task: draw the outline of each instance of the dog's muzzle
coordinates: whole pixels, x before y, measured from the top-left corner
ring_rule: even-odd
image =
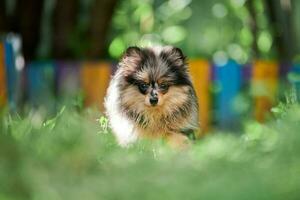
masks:
[[[156,91],[154,90],[152,90],[150,94],[150,99],[149,100],[151,105],[153,106],[157,105],[158,101],[158,95]]]
[[[156,97],[150,97],[150,104],[153,106],[157,105],[158,101],[158,98]]]

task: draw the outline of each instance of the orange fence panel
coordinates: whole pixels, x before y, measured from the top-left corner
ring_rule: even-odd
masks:
[[[82,87],[85,97],[85,106],[91,106],[95,105],[101,110],[99,111],[104,111],[104,107],[103,105],[104,99],[109,82],[111,73],[111,64],[107,62],[85,62],[82,67],[81,74],[81,83]]]
[[[203,133],[207,132],[209,128],[210,124],[211,116],[210,117],[211,99],[210,95],[211,75],[211,66],[209,62],[205,60],[191,60],[189,63],[189,67],[192,78],[193,83],[195,88],[198,99],[199,105],[199,116],[200,126]]]
[[[255,119],[260,122],[264,122],[266,115],[270,110],[275,100],[277,92],[278,79],[279,73],[279,66],[277,62],[273,61],[255,61],[253,65],[252,72],[252,81],[251,92],[254,98],[254,106],[255,104],[254,113]]]

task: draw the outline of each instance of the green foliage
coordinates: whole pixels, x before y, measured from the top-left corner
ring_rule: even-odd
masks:
[[[282,118],[286,116],[288,112],[288,110],[292,108],[296,105],[298,101],[297,96],[297,92],[295,87],[292,87],[290,90],[285,93],[285,103],[279,102],[278,105],[272,108],[271,111],[277,118]]]
[[[183,22],[187,20],[192,15],[190,6],[191,0],[171,0],[167,1],[155,0],[147,0],[143,1],[135,0],[130,0],[126,1],[122,1],[117,9],[113,18],[112,27],[111,31],[113,36],[109,47],[109,53],[111,57],[118,58],[128,45],[140,45],[142,46],[168,44],[177,45],[181,44],[187,36],[187,29],[183,26]]]
[[[169,44],[181,47],[189,57],[204,57],[209,59],[213,58],[216,63],[220,60],[220,55],[226,59],[230,58],[242,63],[248,62],[254,55],[266,59],[274,58],[273,30],[267,19],[265,5],[262,1],[254,0],[254,16],[251,16],[246,0],[205,0],[198,1],[186,0],[170,0],[166,1],[158,0],[148,0],[146,1],[132,0],[127,1],[123,1],[117,9],[114,16],[111,31],[111,40],[109,48],[109,55],[114,58],[118,58],[127,46],[132,45],[162,45]],[[257,47],[257,52],[253,52],[254,42]],[[254,36],[253,23],[257,23]]]
[[[142,141],[128,148],[120,148],[117,144],[107,128],[107,119],[98,113],[91,110],[84,111],[80,114],[76,111],[66,108],[61,109],[57,116],[49,120],[39,118],[39,113],[33,113],[25,117],[2,113],[0,119],[0,199],[137,199],[274,199],[297,199],[300,194],[300,179],[299,175],[300,163],[300,126],[299,121],[300,107],[294,103],[286,107],[282,104],[280,109],[284,109],[284,116],[266,125],[250,122],[245,125],[244,133],[239,135],[220,133],[211,134],[193,144],[188,150],[180,152],[169,148],[163,141]]]

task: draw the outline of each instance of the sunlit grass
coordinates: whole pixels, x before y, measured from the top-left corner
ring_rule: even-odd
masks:
[[[254,122],[246,122],[243,135],[217,132],[195,142],[189,150],[179,152],[170,148],[162,141],[142,141],[126,149],[118,147],[111,133],[106,127],[106,120],[97,112],[90,110],[80,112],[67,108],[62,108],[55,118],[43,118],[36,113],[32,113],[26,117],[2,113],[0,127],[0,199],[297,199],[300,194],[300,126],[299,122],[300,107],[295,105],[282,106],[276,108],[277,118],[265,125]]]

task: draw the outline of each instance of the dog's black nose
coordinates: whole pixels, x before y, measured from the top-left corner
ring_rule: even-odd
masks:
[[[156,97],[151,97],[150,99],[150,103],[153,107],[154,106],[158,103],[158,98]]]

